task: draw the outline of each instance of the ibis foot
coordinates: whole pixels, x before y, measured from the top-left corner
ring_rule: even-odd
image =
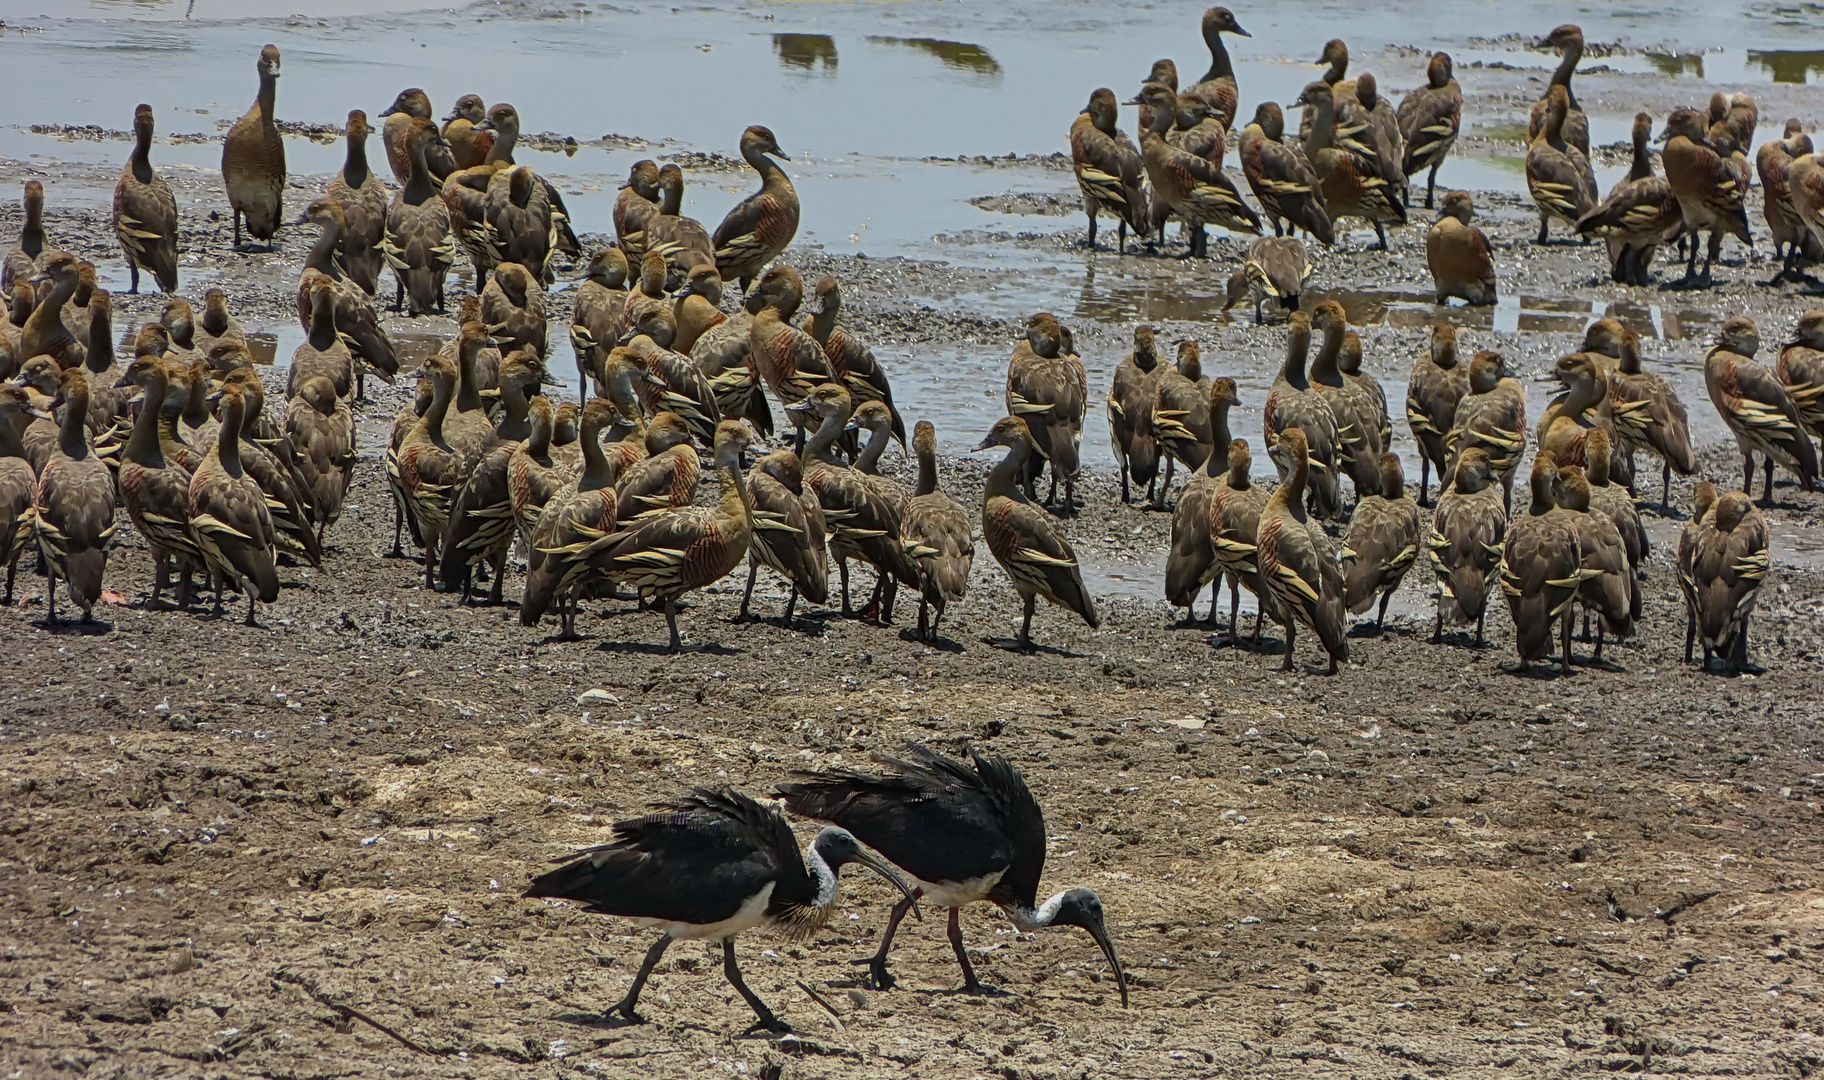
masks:
[[[866,981],[869,988],[879,991],[891,991],[897,984],[897,980],[887,968],[884,958],[876,956],[849,961],[857,965],[867,965],[869,970]]]
[[[757,1020],[745,1030],[743,1034],[751,1034],[762,1031],[778,1035],[788,1034],[793,1031],[792,1027],[786,1022],[769,1013],[765,1016]]]
[[[604,1017],[610,1017],[617,1014],[632,1024],[643,1024],[647,1022],[645,1017],[636,1010],[631,1001],[624,999],[609,1008],[604,1014]]]

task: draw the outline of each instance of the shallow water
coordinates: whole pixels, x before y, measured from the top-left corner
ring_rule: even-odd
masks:
[[[354,106],[376,117],[403,85],[425,86],[440,111],[463,91],[514,102],[529,132],[558,132],[584,141],[574,154],[521,151],[522,159],[561,183],[581,231],[608,232],[613,195],[632,160],[684,150],[730,153],[742,125],[764,121],[776,131],[807,209],[798,242],[847,253],[909,257],[994,268],[1005,285],[982,294],[933,300],[1010,318],[1047,306],[1078,320],[1127,325],[1137,319],[1219,320],[1221,267],[1211,270],[1206,288],[1171,288],[1097,269],[1100,260],[1006,239],[1080,228],[1080,216],[1034,217],[983,210],[967,200],[1003,191],[1072,192],[1069,172],[1028,162],[988,166],[926,159],[1056,154],[1090,87],[1109,84],[1125,98],[1157,56],[1175,56],[1187,82],[1208,64],[1193,9],[1036,0],[974,6],[934,2],[749,4],[717,0],[681,7],[501,2],[438,10],[407,0],[313,0],[307,17],[291,15],[295,0],[0,0],[0,63],[9,71],[9,127],[0,128],[0,157],[40,164],[121,161],[123,141],[63,141],[29,132],[31,123],[125,128],[137,100],[155,104],[160,133],[216,136],[250,104],[259,45],[276,42],[285,56],[277,108],[282,119],[335,124]],[[1590,40],[1661,48],[1661,53],[1587,57],[1585,65],[1672,79],[1698,102],[1715,82],[1761,84],[1818,79],[1824,54],[1781,51],[1824,32],[1824,8],[1746,2],[1669,10],[1645,3],[1464,5],[1433,0],[1383,9],[1323,0],[1236,8],[1252,38],[1230,38],[1246,116],[1258,99],[1289,100],[1321,70],[1312,62],[1323,35],[1342,33],[1354,43],[1355,71],[1374,70],[1394,98],[1421,81],[1422,49],[1449,48],[1472,86],[1480,65],[1519,67],[1542,82],[1555,57],[1520,45],[1560,21],[1579,21]],[[1002,410],[997,377],[1011,344],[997,341],[939,351],[878,349],[905,406],[938,422],[947,449],[961,449]],[[1485,331],[1575,331],[1602,314],[1586,302],[1521,295],[1489,309],[1450,308],[1450,318]],[[1354,321],[1373,328],[1423,326],[1447,314],[1409,286],[1339,295]],[[752,172],[690,170],[686,212],[712,223],[755,185]],[[1713,314],[1669,301],[1667,307],[1611,310],[1650,338],[1685,341],[1710,329]],[[1518,159],[1451,157],[1440,181],[1479,190],[1522,190]],[[154,154],[163,169],[216,169],[219,143],[161,143]],[[286,139],[293,173],[326,174],[341,164],[341,146]],[[1591,113],[1594,143],[1625,141],[1631,113]],[[1090,409],[1085,459],[1110,463],[1102,411]],[[51,200],[106,205],[106,188],[59,186],[51,172]],[[295,322],[251,327],[271,333],[280,365],[303,337]],[[566,334],[553,332],[553,373],[574,371]],[[1243,393],[1265,394],[1272,370],[1243,372]],[[1407,360],[1381,357],[1370,366],[1399,370],[1388,397],[1398,400]],[[1114,356],[1087,358],[1095,386],[1105,386]],[[1467,126],[1511,127],[1516,117],[1470,115]],[[1690,401],[1702,382],[1689,370],[1675,373]],[[107,285],[125,284],[119,262],[102,268]],[[651,145],[590,142],[609,133]],[[189,274],[190,289],[207,285],[208,271]],[[1603,190],[1624,170],[1601,172]]]

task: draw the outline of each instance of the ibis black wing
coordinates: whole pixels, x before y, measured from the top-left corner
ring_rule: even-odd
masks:
[[[732,918],[744,902],[770,883],[775,884],[771,907],[795,893],[809,891],[808,877],[789,827],[782,818],[743,795],[725,790],[694,789],[689,796],[658,807],[664,811],[615,824],[613,843],[579,851],[578,858],[534,879],[526,895],[559,897],[582,902],[588,911],[634,918],[650,918],[702,925]]]
[[[973,755],[974,767],[915,743],[910,749],[911,760],[880,759],[894,773],[884,776],[845,770],[795,774],[799,779],[780,788],[790,811],[839,825],[914,877],[933,883],[962,881],[998,872],[1004,873],[999,891],[1011,888],[1020,893],[1016,901],[1030,904],[1043,865],[1044,835],[1042,819],[1017,770],[1000,758],[986,759]]]

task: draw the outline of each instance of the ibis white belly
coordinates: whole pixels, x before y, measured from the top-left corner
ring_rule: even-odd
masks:
[[[1005,874],[1005,870],[1000,870],[989,874],[960,881],[934,883],[913,878],[914,887],[921,893],[924,902],[936,908],[959,908],[980,900],[984,900]]]
[[[765,912],[775,886],[775,882],[769,882],[740,905],[735,914],[724,920],[709,924],[696,924],[652,918],[642,918],[634,921],[641,927],[662,929],[669,937],[679,940],[702,940],[719,941],[733,937],[766,921]]]

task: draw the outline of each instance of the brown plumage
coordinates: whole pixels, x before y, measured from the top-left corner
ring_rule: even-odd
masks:
[[[1087,403],[1087,373],[1082,361],[1067,348],[1068,334],[1054,315],[1043,312],[1028,317],[1025,336],[1016,346],[1008,366],[1005,397],[1008,413],[1026,421],[1042,460],[1029,462],[1025,484],[1029,500],[1033,495],[1032,487],[1042,466],[1050,465],[1052,487],[1045,501],[1049,504],[1055,500],[1060,479],[1064,486],[1066,506],[1072,505],[1080,466],[1079,447]]]
[[[421,372],[432,381],[433,395],[430,405],[407,432],[393,457],[400,487],[423,550],[426,590],[434,589],[433,574],[446,532],[453,498],[462,481],[461,454],[446,439],[444,427],[457,393],[457,368],[445,358],[433,355],[427,359]]]
[[[1385,224],[1406,224],[1407,215],[1398,195],[1398,184],[1382,174],[1379,158],[1338,128],[1337,93],[1328,83],[1317,81],[1306,86],[1295,104],[1311,106],[1312,126],[1305,151],[1321,184],[1325,205],[1332,223],[1351,216],[1367,221],[1375,229],[1381,250],[1387,250]]]
[[[1786,174],[1786,191],[1794,212],[1808,234],[1808,246],[1814,244],[1824,251],[1824,166],[1815,153],[1808,153],[1793,160],[1788,166]]]
[[[220,613],[223,584],[231,581],[249,598],[247,625],[255,625],[255,602],[274,603],[279,593],[275,548],[275,528],[265,495],[256,481],[244,470],[240,456],[245,404],[242,387],[235,384],[224,385],[220,405],[221,420],[215,445],[194,472],[188,495],[192,530],[216,586],[216,611]]]
[[[1250,243],[1241,267],[1230,276],[1226,286],[1225,313],[1244,301],[1253,303],[1256,325],[1263,323],[1262,307],[1268,299],[1275,300],[1282,311],[1298,310],[1304,284],[1313,269],[1305,244],[1295,238],[1278,236],[1258,239]]]
[[[1261,514],[1255,560],[1263,587],[1273,597],[1276,611],[1283,613],[1286,636],[1282,671],[1292,671],[1297,626],[1301,623],[1318,635],[1329,658],[1328,674],[1337,674],[1339,663],[1348,659],[1344,598],[1345,582],[1328,537],[1306,513],[1304,503],[1310,468],[1305,431],[1291,426],[1280,433],[1269,453],[1286,474],[1284,482],[1273,492]]]
[[[1617,442],[1615,421],[1609,398],[1609,385],[1599,363],[1590,354],[1574,353],[1559,358],[1555,365],[1555,374],[1566,387],[1566,392],[1554,398],[1542,413],[1536,430],[1536,441],[1541,452],[1551,451],[1561,466],[1585,466],[1589,459],[1588,435],[1598,429],[1611,435],[1611,445]]]
[[[159,438],[159,419],[168,391],[169,375],[164,361],[153,357],[138,357],[130,364],[122,381],[140,387],[144,395],[129,438],[121,450],[117,481],[121,502],[137,530],[151,548],[157,569],[150,604],[157,608],[160,593],[169,582],[170,565],[174,560],[184,573],[178,604],[188,604],[192,572],[205,567],[204,557],[191,527],[188,495],[192,477],[188,469],[165,458]]]
[[[763,564],[785,577],[792,587],[780,624],[790,628],[795,605],[800,593],[811,603],[822,604],[828,599],[828,554],[826,546],[826,524],[820,500],[804,488],[802,460],[790,450],[780,450],[760,458],[749,472],[748,492],[754,513],[754,534],[749,556],[750,571],[739,615],[745,620],[758,570]]]
[[[615,484],[615,527],[624,529],[641,520],[693,503],[701,472],[701,462],[691,438],[691,427],[676,414],[661,411],[646,428],[644,439],[645,457],[621,470]]]
[[[1454,77],[1452,61],[1447,52],[1433,53],[1427,64],[1427,85],[1410,92],[1401,102],[1395,115],[1404,145],[1402,171],[1409,178],[1421,171],[1428,171],[1425,209],[1433,209],[1437,172],[1458,137],[1462,111],[1462,92]]]
[[[1185,94],[1179,94],[1173,129],[1166,137],[1169,144],[1206,159],[1220,166],[1226,154],[1227,131],[1220,118],[1208,104]]]
[[[1348,331],[1345,311],[1337,301],[1325,299],[1312,313],[1312,328],[1322,334],[1322,343],[1309,368],[1309,386],[1326,403],[1336,424],[1338,467],[1351,481],[1358,499],[1378,492],[1381,453],[1384,449],[1378,417],[1372,403],[1343,378],[1337,364]]]
[[[1639,337],[1632,329],[1622,327],[1620,331],[1616,369],[1609,374],[1611,407],[1617,419],[1616,432],[1628,448],[1644,450],[1662,459],[1662,513],[1669,507],[1669,477],[1673,471],[1686,476],[1696,473],[1696,462],[1691,442],[1687,412],[1675,389],[1662,377],[1642,370]]]
[[[491,107],[477,129],[491,134],[494,140],[482,165],[493,169],[487,184],[487,222],[498,238],[520,229],[528,229],[523,235],[525,244],[538,244],[536,236],[523,221],[509,229],[499,220],[504,189],[516,165],[513,154],[521,129],[521,118],[512,104],[500,103]],[[515,206],[524,209],[528,207],[547,231],[544,250],[572,256],[581,255],[580,244],[570,224],[571,216],[560,192],[548,179],[526,168],[534,190],[529,193],[517,192],[512,194]],[[526,262],[529,257],[523,249],[503,245],[500,256]],[[477,175],[465,170],[472,184]],[[549,284],[548,270],[543,276]]]
[[[1760,342],[1758,330],[1752,320],[1739,315],[1725,321],[1704,361],[1705,384],[1712,403],[1735,436],[1744,458],[1743,490],[1752,490],[1755,452],[1765,456],[1764,506],[1772,502],[1773,470],[1776,462],[1793,471],[1806,490],[1814,490],[1819,474],[1817,452],[1806,432],[1804,417],[1778,377],[1753,359]]]
[[[1385,450],[1391,448],[1393,431],[1391,418],[1387,408],[1385,389],[1377,378],[1363,372],[1364,347],[1360,335],[1351,329],[1345,333],[1342,347],[1336,359],[1336,365],[1344,380],[1345,387],[1356,402],[1359,412],[1371,419],[1379,434],[1381,447]]]
[[[1555,631],[1562,646],[1559,674],[1570,673],[1571,609],[1586,574],[1577,521],[1556,503],[1557,463],[1549,452],[1535,456],[1531,476],[1531,501],[1527,511],[1513,520],[1508,527],[1499,577],[1516,630],[1516,647],[1523,669],[1551,653]]]
[[[1687,264],[1686,281],[1696,278],[1697,232],[1710,232],[1702,280],[1709,284],[1711,267],[1719,253],[1723,234],[1734,235],[1746,245],[1752,246],[1745,205],[1750,176],[1745,158],[1739,152],[1727,156],[1708,143],[1702,116],[1695,110],[1681,108],[1672,113],[1661,136],[1667,140],[1660,154],[1670,188],[1679,205],[1685,230],[1693,235]]]
[[[23,220],[19,235],[0,263],[0,289],[8,300],[16,300],[15,286],[28,282],[39,270],[37,261],[49,248],[43,224],[44,190],[41,181],[27,180],[23,186],[22,202]],[[15,319],[15,325],[23,325],[22,321]],[[22,355],[20,362],[30,358]]]
[[[935,428],[928,421],[919,421],[914,430],[913,447],[918,459],[918,480],[901,525],[908,552],[918,567],[921,593],[918,634],[922,640],[936,641],[940,621],[949,603],[959,602],[966,596],[974,552],[974,526],[966,509],[940,487],[937,469]],[[927,625],[927,606],[933,611]]]
[[[750,552],[754,519],[740,468],[740,457],[752,437],[750,429],[741,421],[724,421],[717,429],[713,453],[723,487],[717,505],[706,507],[684,505],[587,544],[576,556],[612,581],[633,585],[644,599],[663,599],[670,637],[669,651],[676,652],[683,646],[676,624],[676,601],[680,596],[725,578]]]
[[[1301,228],[1328,247],[1334,244],[1334,229],[1325,203],[1320,179],[1299,142],[1284,139],[1284,116],[1279,104],[1265,101],[1258,106],[1253,121],[1241,133],[1238,157],[1246,180],[1278,236],[1291,232]]]
[[[1143,183],[1141,155],[1131,140],[1117,128],[1118,104],[1112,90],[1098,87],[1070,127],[1069,136],[1073,166],[1089,222],[1087,246],[1094,249],[1098,215],[1105,211],[1114,215],[1118,223],[1118,251],[1124,255],[1128,227],[1142,236],[1149,231],[1150,203]]]
[[[539,394],[529,402],[528,438],[514,448],[507,466],[507,482],[511,509],[516,531],[526,551],[530,553],[532,532],[546,505],[567,483],[575,483],[575,475],[566,462],[560,462],[552,453],[556,424],[556,410],[549,398]]]
[[[903,420],[894,404],[890,380],[864,340],[852,329],[838,323],[843,303],[840,285],[836,278],[826,275],[818,279],[805,306],[809,316],[802,326],[823,348],[831,370],[849,392],[857,408],[866,401],[879,401],[885,404],[892,416],[892,434],[903,446],[906,435]]]
[[[274,103],[280,68],[279,48],[269,44],[262,48],[257,66],[260,82],[256,103],[230,129],[224,140],[221,170],[234,220],[234,245],[240,249],[243,219],[249,236],[270,246],[281,221],[283,192],[287,175],[283,143],[274,121]]]
[[[1587,116],[1578,105],[1570,82],[1586,45],[1581,28],[1567,23],[1556,28],[1544,38],[1534,43],[1534,49],[1559,49],[1561,60],[1548,85],[1546,95],[1532,107],[1529,117],[1529,140],[1537,138],[1546,127],[1550,108],[1550,100],[1555,89],[1562,88],[1566,103],[1566,116],[1563,122],[1563,135],[1566,142],[1575,147],[1587,158],[1590,152]]]
[[[1030,627],[1038,596],[1075,612],[1093,629],[1099,626],[1099,614],[1084,584],[1076,555],[1052,517],[1028,501],[1018,482],[1026,473],[1027,459],[1039,449],[1025,420],[1011,415],[996,422],[988,435],[974,448],[979,451],[994,446],[1006,447],[1009,452],[991,471],[985,483],[981,515],[982,533],[991,553],[1006,572],[1023,603],[1023,622],[1016,642],[1021,649],[1031,649]]]
[[[1415,561],[1423,538],[1418,505],[1405,491],[1403,471],[1397,456],[1388,452],[1380,458],[1379,493],[1361,498],[1355,507],[1339,554],[1344,574],[1344,604],[1353,615],[1368,611],[1378,593],[1380,599],[1376,622],[1377,631],[1384,626],[1385,613],[1391,597]]]
[[[1576,466],[1560,466],[1556,500],[1576,525],[1581,556],[1577,599],[1586,612],[1594,611],[1597,615],[1595,659],[1599,664],[1605,631],[1620,640],[1632,635],[1634,621],[1641,612],[1640,584],[1629,561],[1625,541],[1608,513],[1592,510],[1590,485],[1582,469]]]
[[[328,377],[340,398],[352,395],[354,383],[354,362],[352,354],[336,327],[335,310],[338,297],[334,281],[316,271],[307,269],[301,281],[302,291],[309,300],[309,317],[307,338],[295,349],[287,376],[286,394],[294,397],[304,380],[316,376]]]
[[[765,305],[761,289],[750,291],[742,307],[726,319],[703,332],[690,350],[691,357],[709,381],[723,417],[746,419],[761,435],[770,436],[775,428],[764,385],[753,362],[751,333],[755,314]]]
[[[1255,638],[1259,637],[1260,619],[1268,610],[1277,610],[1260,579],[1256,557],[1260,516],[1270,496],[1268,489],[1252,483],[1250,473],[1252,457],[1245,440],[1235,439],[1230,442],[1227,454],[1228,471],[1211,493],[1209,533],[1216,566],[1231,588],[1231,607],[1229,625],[1229,644],[1239,646],[1238,612],[1240,588],[1245,587],[1257,598],[1258,608]]]
[[[1824,437],[1824,310],[1813,309],[1800,315],[1788,340],[1783,343],[1775,374],[1798,412],[1806,430],[1814,437]]]
[[[1458,297],[1473,305],[1495,304],[1498,293],[1492,248],[1486,236],[1471,223],[1475,211],[1469,192],[1453,191],[1446,194],[1438,219],[1428,232],[1426,243],[1427,265],[1433,278],[1437,304],[1442,305],[1451,297]]]
[[[443,141],[448,144],[450,156],[455,169],[469,169],[483,164],[494,143],[493,133],[476,127],[486,119],[487,107],[480,95],[466,94],[457,99],[450,114],[445,118],[440,130]]]
[[[660,211],[646,226],[645,249],[663,254],[670,268],[669,280],[677,281],[687,277],[694,267],[706,263],[714,266],[716,259],[716,247],[707,229],[697,220],[682,214],[684,179],[681,167],[668,163],[661,167],[659,175]]]
[[[43,256],[40,274],[49,282],[49,289],[40,298],[21,330],[16,355],[26,360],[42,355],[52,357],[61,368],[81,367],[87,357],[87,345],[72,333],[62,314],[80,285],[80,262],[68,252],[52,251]]]
[[[1176,93],[1179,89],[1179,74],[1175,62],[1168,58],[1161,58],[1152,64],[1147,77],[1142,81],[1142,85],[1149,82],[1161,83]],[[1143,131],[1151,126],[1151,109],[1143,104],[1139,111],[1139,129]]]
[[[388,107],[379,114],[382,121],[382,144],[391,170],[401,186],[409,183],[411,168],[411,130],[419,119],[430,125],[433,133],[437,132],[431,101],[423,89],[414,87],[402,90]],[[439,140],[434,140],[427,154],[427,166],[434,185],[439,185],[457,169],[451,150]]]
[[[321,568],[322,553],[315,522],[310,490],[296,465],[293,447],[263,416],[264,389],[259,376],[251,367],[240,367],[226,374],[223,385],[239,387],[242,400],[242,427],[237,453],[242,468],[261,490],[268,508],[276,550]],[[219,432],[198,431],[196,441],[219,441]]]
[[[856,557],[873,566],[883,581],[889,576],[910,587],[919,586],[918,568],[904,547],[900,507],[884,497],[867,481],[864,474],[837,461],[834,442],[842,434],[852,413],[850,397],[842,387],[828,383],[817,387],[791,409],[815,416],[818,426],[806,444],[804,456],[804,486],[818,498],[829,530],[830,550],[838,565],[844,618],[853,616],[848,586],[848,560]]]
[[[1442,485],[1426,541],[1429,563],[1439,587],[1437,615],[1431,642],[1441,644],[1444,622],[1454,625],[1476,624],[1475,644],[1482,645],[1487,602],[1500,575],[1509,518],[1500,492],[1496,489],[1486,450],[1473,446],[1458,457],[1455,474],[1450,483]]]
[[[1148,104],[1153,110],[1152,125],[1142,136],[1141,157],[1156,198],[1161,199],[1191,227],[1191,255],[1207,256],[1206,225],[1216,225],[1232,231],[1255,235],[1260,233],[1259,217],[1247,204],[1219,164],[1170,144],[1165,137],[1171,126],[1176,97],[1161,84],[1147,84],[1134,102]]]
[[[1175,365],[1161,370],[1157,379],[1153,380],[1154,396],[1150,411],[1153,441],[1166,464],[1166,471],[1151,505],[1151,509],[1164,509],[1169,494],[1174,463],[1182,463],[1188,479],[1201,468],[1212,449],[1210,402],[1211,381],[1202,375],[1199,344],[1194,341],[1179,342]]]
[[[369,166],[365,147],[370,130],[365,112],[353,109],[348,115],[345,130],[346,155],[343,167],[331,180],[326,197],[338,204],[345,215],[340,232],[339,261],[349,278],[369,297],[377,294],[380,274],[385,265],[384,245],[390,196],[387,188]]]
[[[0,381],[0,561],[6,565],[7,580],[4,603],[11,605],[18,558],[33,538],[31,512],[37,476],[26,455],[21,435],[32,418],[35,407],[25,388]]]
[[[1813,144],[1797,118],[1787,119],[1782,137],[1763,143],[1756,153],[1756,169],[1763,191],[1763,211],[1775,244],[1775,254],[1783,259],[1781,276],[1796,274],[1801,256],[1816,262],[1824,257],[1824,246],[1807,228],[1795,205],[1789,185],[1789,172],[1794,161],[1813,153]]]
[[[1645,560],[1650,551],[1650,541],[1633,496],[1623,487],[1611,482],[1609,433],[1598,430],[1589,435],[1590,463],[1584,472],[1588,483],[1591,510],[1605,515],[1614,523],[1624,547],[1630,571],[1636,574],[1645,574]]]
[[[1225,7],[1218,6],[1207,9],[1201,20],[1201,35],[1211,54],[1211,65],[1203,77],[1184,91],[1185,95],[1201,102],[1209,107],[1225,130],[1234,124],[1239,101],[1238,88],[1231,59],[1221,38],[1223,32],[1251,38],[1247,31],[1240,27],[1231,11]]]
[[[651,159],[642,159],[631,165],[628,178],[617,194],[612,216],[616,232],[616,244],[630,265],[637,265],[643,258],[646,250],[645,227],[660,213],[659,200],[660,167]]]
[[[1378,93],[1378,82],[1372,73],[1364,73],[1356,80],[1356,96],[1365,130],[1357,138],[1373,149],[1379,165],[1379,172],[1397,192],[1403,207],[1407,200],[1407,175],[1404,170],[1404,141],[1392,103]]]
[[[528,574],[520,609],[522,625],[535,626],[555,600],[560,606],[560,640],[573,640],[577,593],[598,579],[595,570],[576,556],[586,545],[615,531],[615,501],[613,487],[620,459],[608,455],[601,442],[602,431],[616,415],[615,406],[597,397],[586,402],[579,421],[583,468],[576,478],[550,494],[533,527],[528,556]]]
[[[285,433],[296,453],[299,465],[308,486],[319,539],[339,519],[357,456],[354,417],[329,380],[320,376],[304,380],[288,403],[285,418]]]
[[[526,165],[514,165],[496,172],[490,180],[484,199],[485,233],[494,250],[494,258],[501,263],[515,263],[525,266],[535,279],[548,284],[553,280],[548,263],[556,237],[554,214],[547,189],[533,169]]]
[[[1684,231],[1682,213],[1668,181],[1654,175],[1652,159],[1646,146],[1651,133],[1651,117],[1645,111],[1636,115],[1632,131],[1633,157],[1629,175],[1612,187],[1605,201],[1579,218],[1574,227],[1581,235],[1603,236],[1608,246],[1612,280],[1624,284],[1644,285],[1650,282],[1653,258],[1659,245],[1671,241]]]
[[[769,128],[757,125],[746,128],[739,143],[742,158],[761,175],[761,188],[730,210],[713,234],[717,268],[724,282],[738,280],[744,292],[755,278],[789,246],[796,233],[800,214],[799,197],[788,176],[771,157],[788,160]]]
[[[1719,496],[1708,513],[1698,512],[1685,527],[1678,558],[1679,575],[1689,611],[1686,658],[1690,662],[1692,637],[1701,636],[1704,652],[1704,667],[1708,669],[1714,656],[1720,656],[1731,671],[1747,669],[1747,622],[1771,565],[1769,524],[1744,492],[1732,491]]]
[[[1233,441],[1228,426],[1228,410],[1240,401],[1234,380],[1226,378],[1206,381],[1208,443],[1204,459],[1188,477],[1173,512],[1172,529],[1165,570],[1165,597],[1173,606],[1191,609],[1190,618],[1195,621],[1195,600],[1203,584],[1217,582],[1212,589],[1210,624],[1215,624],[1219,572],[1214,545],[1212,505],[1228,469],[1227,456]]]
[[[1573,227],[1597,206],[1595,177],[1586,152],[1567,140],[1564,129],[1569,100],[1563,86],[1553,85],[1547,93],[1545,123],[1529,143],[1525,163],[1525,173],[1529,192],[1540,211],[1540,226],[1537,243],[1547,243],[1549,222],[1555,219]]]
[[[135,147],[115,189],[113,208],[114,230],[126,256],[131,276],[130,293],[138,293],[139,273],[142,266],[153,274],[162,292],[173,293],[178,286],[178,213],[175,199],[163,178],[151,167],[150,154],[154,125],[152,107],[141,103],[134,114]]]
[[[785,265],[768,268],[745,304],[754,317],[749,330],[750,365],[785,409],[803,400],[815,387],[835,380],[825,352],[812,336],[790,322],[802,302],[805,287],[797,270]],[[804,429],[816,423],[803,412],[789,412],[793,424],[799,428],[801,443]],[[706,372],[721,399],[719,373]]]
[[[1513,477],[1526,448],[1527,436],[1525,390],[1517,381],[1504,373],[1504,359],[1499,354],[1485,351],[1477,353],[1470,361],[1466,393],[1458,401],[1452,426],[1446,438],[1447,468],[1440,475],[1456,476],[1458,460],[1466,450],[1479,446],[1487,454],[1492,475],[1502,484],[1504,505],[1511,510]]]
[[[546,355],[548,335],[545,292],[532,268],[507,260],[494,269],[481,293],[481,318],[491,337],[503,352],[525,348],[542,358]]]
[[[682,286],[673,294],[671,313],[677,331],[671,347],[676,351],[688,355],[703,335],[728,320],[728,315],[721,310],[722,285],[719,273],[710,261],[692,266]]]
[[[341,204],[328,196],[311,202],[305,213],[305,221],[319,225],[322,231],[306,258],[297,293],[297,310],[301,326],[308,332],[313,322],[313,274],[332,283],[335,330],[347,346],[355,361],[356,397],[364,397],[364,371],[370,368],[390,383],[399,368],[393,344],[383,328],[369,293],[347,274],[340,258],[347,223]]]
[[[1143,324],[1135,328],[1133,350],[1116,365],[1107,398],[1107,410],[1112,449],[1121,474],[1123,504],[1131,502],[1130,483],[1147,486],[1149,499],[1157,477],[1159,454],[1152,432],[1151,412],[1157,378],[1163,374],[1156,352],[1153,326]]]
[[[225,291],[219,288],[211,288],[205,294],[203,313],[193,324],[193,347],[206,354],[215,343],[221,340],[231,338],[245,343],[246,338],[244,329],[239,321],[228,311]]]
[[[1289,320],[1286,357],[1263,407],[1263,438],[1270,448],[1277,445],[1280,433],[1294,426],[1302,429],[1309,466],[1307,481],[1311,502],[1310,511],[1320,517],[1335,517],[1340,511],[1340,488],[1337,476],[1339,457],[1338,421],[1325,399],[1313,390],[1305,368],[1311,339],[1311,321],[1304,312],[1294,312]]]
[[[403,307],[412,316],[444,312],[444,283],[458,251],[449,207],[439,194],[426,162],[426,150],[434,138],[434,129],[428,120],[411,122],[407,145],[410,163],[403,186],[389,204],[382,252],[396,279],[396,309]]]
[[[642,311],[631,330],[625,347],[645,368],[646,378],[635,385],[642,403],[649,412],[671,411],[687,422],[696,438],[706,446],[711,443],[722,417],[713,386],[693,360],[671,348],[675,335],[675,324],[668,308],[658,307]]]
[[[625,331],[625,312],[628,295],[626,285],[629,269],[626,258],[620,248],[609,246],[598,251],[590,260],[575,294],[570,332],[579,375],[579,398],[587,399],[590,378],[599,378],[599,365]]]

